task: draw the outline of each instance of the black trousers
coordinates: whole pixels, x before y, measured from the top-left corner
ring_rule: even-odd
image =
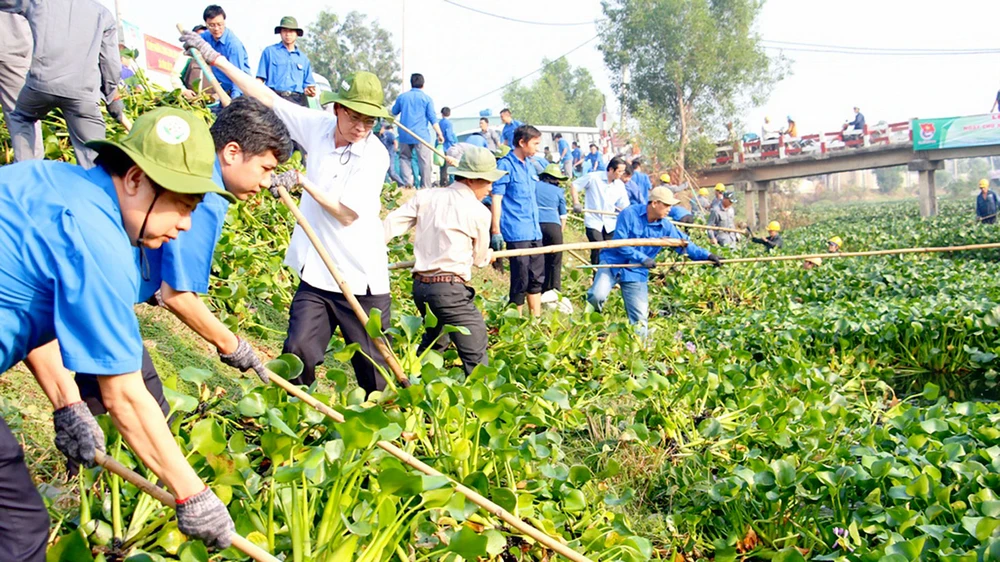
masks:
[[[585,228],[587,239],[592,242],[598,242],[613,239],[614,231],[609,232],[603,228],[600,230],[589,228]],[[590,259],[592,264],[600,264],[600,249],[593,249],[590,253]]]
[[[542,292],[546,292],[552,290],[561,291],[561,272],[563,253],[557,253],[547,254],[543,255],[544,261],[545,279],[543,285]],[[543,246],[559,245],[563,243],[563,236],[562,225],[559,223],[540,223],[542,235],[542,242]]]
[[[50,523],[47,510],[26,467],[22,448],[3,419],[0,417],[0,560],[23,562],[44,562],[46,558],[46,548]]]
[[[351,360],[359,386],[369,393],[386,388],[386,382],[368,356],[386,371],[388,366],[368,334],[365,327],[356,316],[343,294],[316,288],[301,280],[290,308],[288,335],[284,343],[283,352],[296,354],[304,362],[304,370],[301,376],[291,381],[295,384],[310,385],[315,381],[315,367],[322,364],[333,333],[339,327],[346,344],[358,343],[362,349]],[[355,295],[364,310],[368,311],[375,307],[381,311],[382,325],[388,327],[391,321],[391,299],[389,294],[372,295],[370,291],[364,295]]]
[[[86,402],[90,410],[95,416],[107,413],[103,400],[98,382],[98,375],[76,373],[75,379],[80,391],[82,399]],[[141,372],[146,387],[159,405],[165,417],[169,412],[169,404],[164,395],[162,383],[154,366],[148,351],[144,346]]]
[[[509,298],[511,303],[520,306],[524,304],[526,294],[540,294],[545,281],[544,255],[533,255],[531,256],[517,256],[508,258],[510,265],[510,281]],[[532,241],[522,241],[508,242],[506,246],[508,250],[542,247],[542,240],[534,240]]]
[[[477,365],[488,365],[487,349],[488,340],[487,330],[482,314],[474,304],[475,290],[461,283],[425,283],[415,279],[413,285],[413,300],[420,313],[425,317],[428,308],[437,319],[437,325],[425,331],[419,349],[422,352],[433,345],[433,349],[443,353],[450,343],[454,342],[466,374],[470,374]],[[463,327],[469,330],[469,335],[454,332],[450,334],[441,334],[444,325]]]

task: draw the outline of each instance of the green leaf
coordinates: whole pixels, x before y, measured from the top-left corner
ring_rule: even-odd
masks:
[[[177,374],[181,379],[194,384],[200,384],[205,382],[211,378],[214,374],[209,371],[192,367],[185,367]]]
[[[198,406],[198,400],[191,396],[174,390],[164,385],[163,392],[172,412],[179,412],[190,413],[195,411]]]
[[[183,544],[178,551],[180,562],[208,562],[209,556],[207,549],[201,541],[190,541]]]
[[[473,561],[479,558],[487,555],[487,547],[490,541],[487,537],[476,532],[467,526],[463,526],[459,532],[453,535],[446,551],[456,553],[466,560]]]
[[[504,412],[504,406],[500,403],[495,403],[482,400],[478,400],[473,404],[472,408],[476,415],[483,421],[488,423],[497,419]]]
[[[373,308],[369,313],[369,319],[366,325],[366,332],[372,340],[382,337],[382,331],[381,310],[377,308]]]
[[[56,543],[46,553],[46,562],[93,562],[94,560],[91,550],[84,537],[81,530],[78,529],[67,535],[60,537]]]
[[[582,491],[573,488],[563,499],[563,506],[566,511],[572,513],[580,513],[587,509],[587,501]]]
[[[920,476],[913,480],[910,484],[906,486],[906,491],[910,496],[917,497],[926,498],[930,497],[931,484],[930,480],[926,474],[921,474]]]
[[[574,465],[570,468],[569,475],[569,482],[578,487],[583,485],[590,481],[593,477],[592,471],[586,465]]]
[[[775,554],[771,562],[805,562],[805,558],[797,548],[793,547],[786,547]]]
[[[238,404],[237,407],[241,415],[245,417],[259,417],[267,411],[265,401],[262,395],[258,393],[252,393],[243,397]]]
[[[286,380],[294,379],[300,376],[304,369],[304,365],[300,358],[293,354],[286,353],[266,363],[266,368]]]
[[[936,418],[930,418],[932,419],[927,419],[920,422],[920,426],[927,434],[941,433],[949,431],[949,425],[943,420]]]
[[[487,548],[486,548],[488,556],[495,558],[506,550],[507,540],[503,534],[494,529],[488,529],[483,534],[487,537],[488,541]]]
[[[923,398],[930,401],[936,401],[940,394],[940,387],[932,382],[927,382],[924,386],[922,394]]]
[[[269,426],[275,429],[293,439],[299,440],[298,435],[286,424],[282,418],[282,412],[276,408],[270,408],[267,413],[268,415],[268,422]]]
[[[220,424],[213,418],[207,418],[199,421],[194,425],[191,431],[189,443],[192,449],[205,456],[210,455],[219,455],[226,449],[227,441],[223,430]]]
[[[549,387],[545,392],[542,397],[545,400],[554,403],[562,409],[567,410],[571,408],[568,395],[565,391],[557,387]]]
[[[779,459],[771,462],[771,467],[774,474],[777,485],[783,488],[786,488],[794,485],[796,480],[796,469],[792,463],[783,459]]]

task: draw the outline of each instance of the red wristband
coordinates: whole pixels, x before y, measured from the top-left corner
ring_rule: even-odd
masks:
[[[175,502],[178,506],[186,502],[195,496],[205,491],[205,490],[209,490],[207,484],[202,490],[195,494],[182,499],[176,499]]]

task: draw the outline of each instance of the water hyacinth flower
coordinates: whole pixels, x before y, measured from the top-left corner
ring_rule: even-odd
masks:
[[[838,538],[831,547],[834,548],[841,547],[849,552],[853,552],[855,550],[849,541],[849,531],[846,529],[838,527],[834,527],[833,532]]]
[[[685,346],[688,351],[689,352],[693,354],[696,352],[696,345],[692,342],[687,342],[686,341]]]
[[[677,331],[674,336],[674,342],[678,342],[682,341],[683,337],[683,333],[681,331]]]

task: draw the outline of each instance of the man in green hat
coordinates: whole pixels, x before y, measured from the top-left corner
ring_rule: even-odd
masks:
[[[212,182],[212,138],[205,123],[186,112],[165,108],[147,113],[135,121],[131,134],[123,142],[91,141],[87,146],[97,152],[96,167],[89,170],[64,162],[30,161],[0,168],[0,374],[24,359],[54,407],[55,445],[73,462],[93,467],[97,450],[105,450],[105,436],[81,399],[70,371],[96,373],[113,422],[140,459],[177,498],[178,527],[184,534],[219,548],[228,548],[235,525],[222,502],[208,489],[185,459],[153,397],[146,389],[141,376],[142,342],[133,306],[140,279],[132,248],[156,249],[191,227],[191,214],[206,193],[232,197]],[[0,514],[0,560],[44,561],[49,529],[47,511],[28,472],[18,442],[0,418]],[[61,362],[66,368],[38,369],[29,351],[61,355],[47,363]]]
[[[275,28],[275,33],[280,35],[281,41],[264,49],[261,55],[257,74],[257,78],[277,94],[283,98],[299,105],[308,106],[307,96],[316,97],[316,86],[312,74],[310,62],[307,55],[297,48],[295,41],[304,34],[294,17],[285,16]]]
[[[184,47],[197,49],[206,62],[225,74],[246,94],[273,108],[293,137],[310,155],[305,176],[309,181],[299,206],[365,311],[377,307],[381,312],[383,325],[389,325],[391,318],[387,248],[383,239],[380,196],[390,159],[385,147],[372,130],[377,119],[390,117],[383,105],[383,86],[374,74],[362,71],[346,77],[339,83],[339,92],[323,92],[320,104],[333,103],[334,114],[302,107],[283,99],[251,76],[241,71],[194,33],[186,33],[181,37]],[[288,334],[282,352],[297,354],[305,364],[303,374],[292,382],[309,385],[315,380],[315,366],[322,364],[332,333],[338,325],[347,344],[358,343],[362,350],[351,359],[360,386],[368,392],[384,389],[385,381],[373,361],[387,371],[384,360],[301,227],[296,225],[285,259],[286,264],[300,276],[300,283],[291,305]],[[286,186],[298,183],[298,177],[293,173],[278,177]]]
[[[567,209],[565,190],[561,184],[569,178],[563,172],[559,164],[549,164],[540,175],[535,185],[536,199],[539,211],[539,225],[541,229],[543,246],[558,245],[563,243],[563,232],[568,214]],[[545,278],[542,289],[543,296],[551,291],[561,291],[561,278],[562,252],[544,255]]]
[[[490,193],[492,183],[507,173],[498,169],[493,154],[485,148],[468,146],[453,173],[457,180],[446,188],[421,190],[403,206],[389,214],[383,222],[386,242],[415,227],[414,249],[415,263],[413,270],[413,300],[424,317],[429,309],[437,319],[437,324],[425,331],[418,353],[433,345],[435,350],[443,353],[450,341],[454,341],[466,373],[470,374],[477,364],[487,365],[487,331],[482,315],[474,303],[475,291],[468,284],[473,266],[484,267],[491,262],[490,235],[491,213],[479,202]],[[468,333],[441,333],[445,325],[467,328]]]

